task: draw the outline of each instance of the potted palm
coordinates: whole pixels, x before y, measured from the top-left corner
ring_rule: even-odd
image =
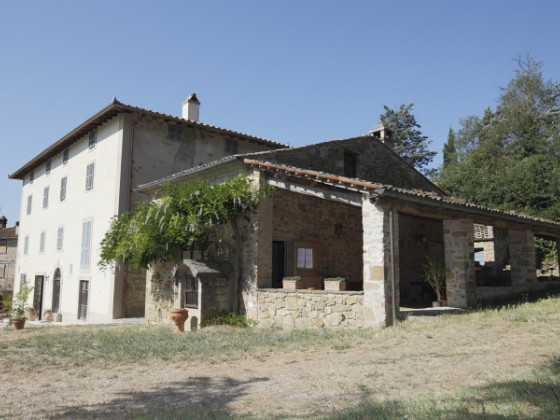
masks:
[[[425,262],[423,266],[425,280],[432,288],[436,294],[437,300],[433,302],[433,306],[441,306],[443,301],[445,307],[446,304],[445,293],[446,279],[445,264],[440,260],[439,260],[429,254],[425,256]]]
[[[19,291],[14,295],[12,303],[12,307],[10,311],[10,315],[12,320],[12,325],[15,330],[23,329],[25,324],[26,319],[26,313],[30,306],[26,304],[28,298],[34,287],[29,285],[25,279],[20,286]]]
[[[346,290],[346,282],[345,278],[341,277],[329,277],[324,279],[324,290],[327,290],[342,291]]]

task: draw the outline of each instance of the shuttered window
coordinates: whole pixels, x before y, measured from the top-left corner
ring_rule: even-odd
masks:
[[[90,266],[91,237],[92,225],[92,221],[88,221],[83,223],[82,237],[81,260],[80,264],[81,268],[89,268]]]

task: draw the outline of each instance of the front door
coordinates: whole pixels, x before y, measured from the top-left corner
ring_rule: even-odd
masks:
[[[299,241],[294,243],[294,275],[302,277],[303,284],[303,288],[307,288],[322,289],[321,258],[321,245],[319,242],[311,241]]]
[[[87,320],[88,302],[88,296],[89,282],[86,280],[80,280],[80,286],[79,309],[79,320]]]
[[[53,313],[59,313],[60,311],[60,289],[61,281],[60,272],[58,269],[55,275],[55,276],[53,284],[53,294],[52,309]]]
[[[44,276],[35,276],[34,297],[33,303],[33,307],[37,313],[37,319],[41,321],[42,311],[42,296],[43,288]]]

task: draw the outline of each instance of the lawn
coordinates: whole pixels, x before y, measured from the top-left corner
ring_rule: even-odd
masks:
[[[209,327],[195,333],[173,335],[171,327],[154,325],[45,327],[0,332],[0,356],[3,368],[0,378],[0,418],[119,418],[142,419],[209,418],[435,419],[543,419],[560,418],[560,296],[550,296],[537,301],[434,317],[412,317],[391,328],[372,330],[292,330],[249,328]]]

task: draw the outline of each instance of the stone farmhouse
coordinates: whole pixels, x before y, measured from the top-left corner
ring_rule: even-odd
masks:
[[[148,272],[145,316],[149,322],[167,322],[170,308],[187,307],[190,315],[189,329],[199,328],[201,322],[218,312],[239,311],[263,326],[278,325],[288,327],[367,327],[391,325],[398,316],[400,307],[430,305],[433,299],[424,281],[423,267],[425,256],[429,254],[444,262],[446,270],[446,293],[449,306],[464,308],[492,298],[543,288],[548,284],[537,281],[534,237],[539,236],[558,241],[560,237],[560,223],[471,204],[449,197],[397,155],[390,147],[390,131],[378,125],[369,136],[327,142],[291,149],[283,149],[230,156],[141,186],[136,190],[157,200],[162,184],[168,182],[181,183],[203,178],[212,183],[221,182],[243,173],[257,183],[268,183],[275,188],[273,195],[262,202],[257,212],[238,234],[226,227],[219,232],[220,246],[208,255],[209,263],[196,261],[189,255],[166,264],[158,263]],[[477,265],[474,260],[475,226],[492,226],[502,232],[508,254],[508,282],[495,285],[477,283]],[[344,277],[347,284],[346,291],[329,291],[324,278]],[[299,290],[283,289],[283,276],[300,276],[304,282]]]
[[[14,227],[8,228],[7,225],[7,220],[5,216],[1,216],[0,219],[0,310],[2,310],[4,306],[4,302],[10,300],[13,291],[15,267],[17,250],[18,232],[19,227],[17,223]]]
[[[263,326],[278,325],[289,327],[363,327],[391,325],[399,315],[399,307],[429,305],[433,299],[423,280],[423,261],[428,254],[440,259],[446,266],[446,290],[448,305],[461,308],[495,297],[538,289],[547,286],[536,278],[534,237],[539,236],[559,241],[560,223],[471,204],[449,197],[391,150],[390,131],[379,124],[370,135],[295,148],[199,122],[199,101],[193,94],[184,102],[182,117],[172,116],[114,101],[9,176],[23,181],[16,273],[16,289],[24,278],[35,284],[34,306],[41,315],[46,308],[62,314],[62,320],[82,319],[93,322],[131,316],[145,316],[148,322],[168,322],[170,308],[189,308],[189,329],[196,329],[206,319],[221,311],[243,313]],[[199,255],[184,255],[166,264],[157,263],[148,270],[132,270],[123,265],[103,271],[98,266],[101,241],[113,217],[134,208],[139,199],[157,199],[163,183],[183,183],[202,178],[216,184],[241,174],[248,176],[255,184],[266,183],[275,188],[273,195],[264,199],[250,221],[243,221],[238,231],[227,225],[218,231],[219,242],[202,262]],[[501,231],[508,257],[502,269],[508,271],[508,281],[493,285],[477,282],[477,265],[474,258],[475,226],[490,226]],[[325,290],[329,276],[346,278],[346,291]],[[284,289],[282,279],[287,276],[299,276],[304,280],[300,289]]]
[[[271,150],[286,147],[282,144],[198,122],[200,103],[194,93],[183,103],[182,118],[123,104],[116,100],[84,122],[29,161],[9,177],[23,181],[20,220],[20,240],[17,248],[16,289],[24,278],[35,286],[33,304],[40,316],[46,308],[62,314],[62,320],[80,319],[94,322],[144,314],[145,298],[145,270],[133,270],[119,266],[114,272],[101,270],[98,266],[101,241],[109,227],[112,217],[134,208],[138,194],[132,191],[135,186],[235,154]]]

